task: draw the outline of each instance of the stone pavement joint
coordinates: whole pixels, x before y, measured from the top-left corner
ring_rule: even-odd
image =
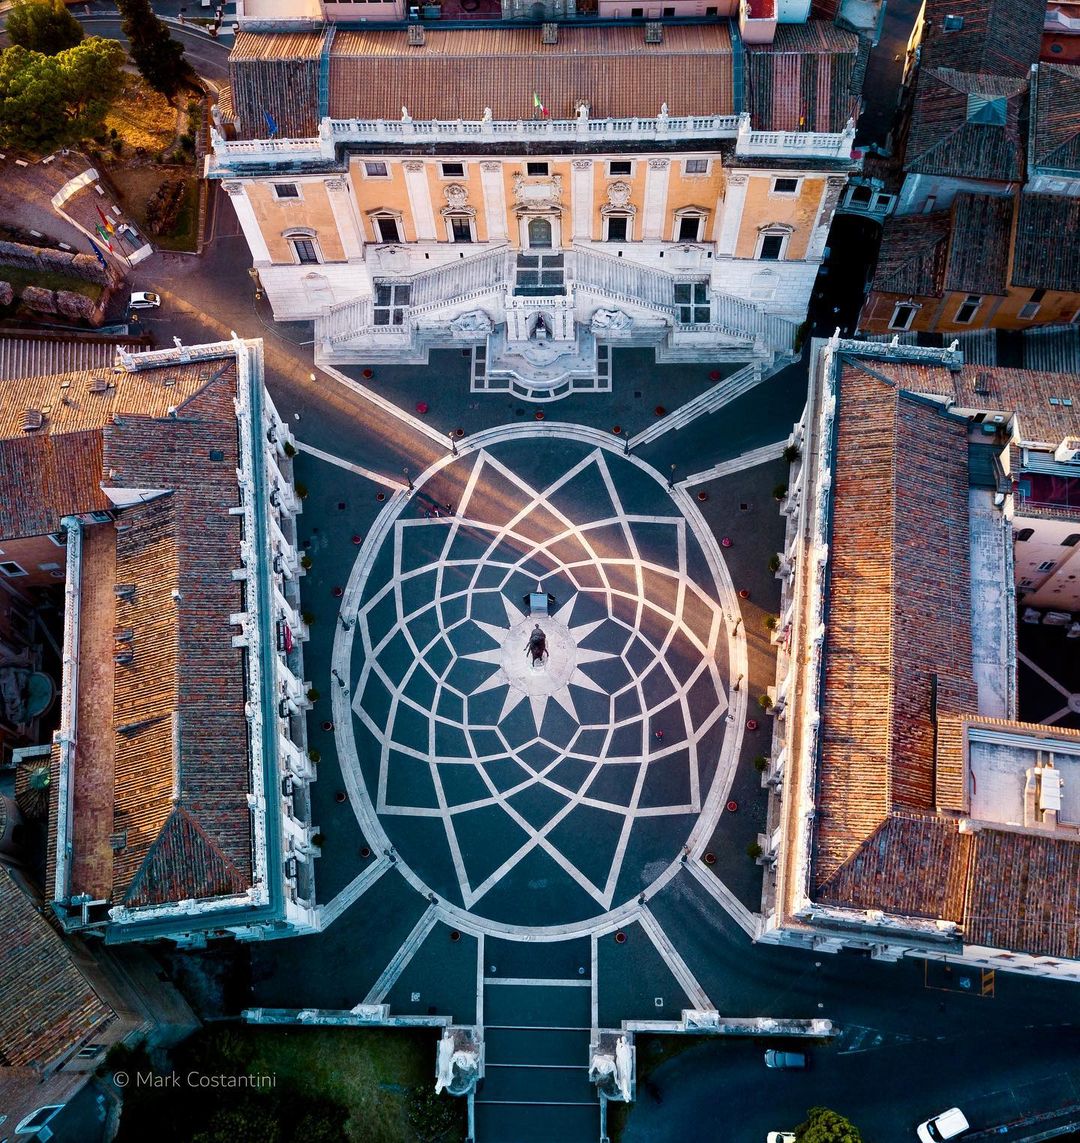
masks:
[[[647,907],[642,907],[640,914],[640,923],[694,1008],[698,1010],[712,1010],[714,1006],[705,991],[680,955],[655,916]]]
[[[690,486],[725,477],[733,474],[780,458],[789,441],[785,439],[780,441],[751,450],[684,478],[679,483],[685,486]]]
[[[440,919],[440,911],[437,905],[431,905],[420,918],[409,935],[399,948],[365,998],[364,1003],[369,1004],[382,1003],[390,990]]]
[[[690,861],[686,867],[689,871],[717,901],[732,918],[752,939],[756,939],[760,932],[761,922],[760,916],[752,912],[738,900],[721,880],[696,861]]]
[[[397,489],[407,490],[407,485],[402,481],[371,470],[333,455],[296,439],[296,446],[297,450],[323,461],[360,475],[376,483]]]
[[[450,438],[424,421],[403,410],[399,406],[329,365],[320,365],[322,371],[338,380],[341,384],[362,396],[385,412],[399,419],[402,423],[446,447],[450,448]]]
[[[388,857],[382,856],[374,863],[362,871],[340,892],[329,902],[319,908],[320,930],[325,930],[367,891],[393,864]]]

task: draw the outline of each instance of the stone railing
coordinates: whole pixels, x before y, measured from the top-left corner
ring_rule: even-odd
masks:
[[[334,159],[336,147],[352,143],[426,147],[435,144],[491,144],[512,142],[563,141],[568,144],[629,141],[639,144],[651,142],[736,139],[736,156],[840,159],[849,157],[854,140],[854,124],[838,133],[752,131],[749,115],[669,116],[663,109],[658,116],[593,119],[582,113],[575,119],[496,120],[488,114],[477,120],[415,120],[405,113],[400,120],[372,119],[322,119],[316,137],[293,139],[224,139],[216,129],[212,129],[212,152],[206,163],[208,176],[227,174],[233,167],[270,166],[283,162],[325,163]]]

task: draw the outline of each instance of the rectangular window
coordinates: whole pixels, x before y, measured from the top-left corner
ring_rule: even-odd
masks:
[[[964,301],[958,309],[954,319],[957,324],[967,324],[971,322],[975,316],[982,301],[982,297],[978,295],[967,295]]]
[[[639,19],[644,17],[644,9],[635,7],[631,9],[631,17]]]
[[[676,11],[674,7],[663,7],[663,16],[666,18],[672,18],[676,15]]]
[[[783,251],[785,236],[780,234],[766,234],[762,236],[759,258],[762,260],[780,260]]]
[[[1019,311],[1018,316],[1020,319],[1029,320],[1034,318],[1037,314],[1040,308],[1040,304],[1033,302],[1027,302]]]
[[[685,325],[709,323],[711,315],[711,308],[709,302],[707,282],[688,282],[686,283],[676,283],[674,287],[674,297],[679,323]]]
[[[695,242],[699,240],[702,218],[698,215],[683,215],[678,219],[677,241]]]
[[[792,195],[797,193],[799,184],[799,178],[778,177],[774,179],[772,190],[774,194],[779,194]]]
[[[895,308],[888,326],[892,330],[898,330],[905,331],[909,329],[913,321],[917,311],[917,307],[911,305],[899,304]]]
[[[471,220],[465,216],[452,216],[450,220],[451,226],[452,241],[455,243],[470,243],[473,241],[471,224]]]
[[[375,221],[380,241],[387,243],[397,243],[401,241],[399,229],[397,220],[392,217],[377,217]]]
[[[441,173],[443,178],[458,178],[464,176],[464,164],[457,162],[443,162],[441,165]]]
[[[628,219],[625,217],[616,216],[607,218],[607,227],[606,240],[612,242],[624,242],[628,240]]]
[[[688,175],[703,175],[708,174],[709,168],[709,159],[697,158],[695,159],[687,159],[684,163],[684,173]]]
[[[388,177],[388,163],[373,161],[364,163],[365,176],[372,178],[384,178]]]
[[[856,185],[851,188],[848,201],[852,204],[865,205],[869,205],[873,192],[873,188],[867,185]]]
[[[1036,570],[1040,573],[1047,573],[1053,570],[1056,565],[1056,561],[1044,561],[1038,565]]]
[[[409,304],[410,288],[409,284],[376,283],[373,310],[373,322],[377,326],[403,325],[406,308]]]
[[[279,200],[296,199],[300,199],[300,193],[297,184],[293,183],[274,183],[273,187],[275,198]]]
[[[0,564],[0,573],[10,578],[24,576],[28,574],[25,569],[16,562],[12,561],[2,561]]]
[[[716,17],[718,14],[718,8],[710,6],[711,7],[707,7],[705,13],[706,17]]]
[[[526,172],[528,176],[545,176],[549,174],[549,164],[546,162],[526,162]]]
[[[315,243],[312,239],[304,238],[293,238],[291,241],[299,263],[302,264],[317,264],[319,260]]]
[[[608,172],[610,176],[623,175],[632,175],[632,162],[628,161],[610,161],[608,165]]]

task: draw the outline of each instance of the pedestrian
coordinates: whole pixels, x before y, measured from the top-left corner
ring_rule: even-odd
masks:
[[[659,741],[663,741],[664,737],[664,731],[661,729],[657,729],[654,733],[654,738]]]
[[[452,503],[447,503],[445,506],[447,516],[454,516],[454,509]]]

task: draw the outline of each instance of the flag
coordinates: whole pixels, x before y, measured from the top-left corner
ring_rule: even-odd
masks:
[[[264,110],[264,117],[267,127],[270,132],[271,137],[276,136],[278,132],[278,126],[275,119],[269,112]]]
[[[548,114],[547,110],[542,103],[537,93],[534,90],[533,97],[533,101],[534,109],[538,110],[542,117],[546,117]]]
[[[100,248],[91,240],[90,241],[91,247],[98,261],[104,269],[108,269],[108,264]]]
[[[113,248],[108,233],[99,223],[96,227],[97,232],[104,242],[110,252],[113,252]]]
[[[115,230],[111,221],[104,213],[98,205],[96,209],[106,230],[111,235],[115,235]]]

